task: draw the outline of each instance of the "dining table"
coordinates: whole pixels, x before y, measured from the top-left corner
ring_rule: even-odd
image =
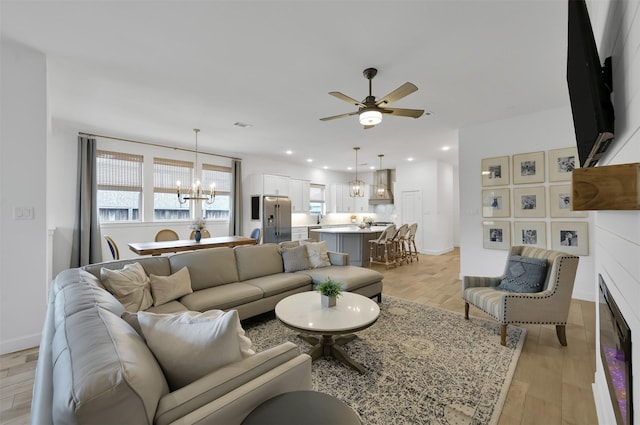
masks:
[[[241,245],[251,245],[256,244],[256,240],[252,238],[239,236],[225,236],[219,237],[202,238],[199,242],[192,239],[186,240],[159,241],[157,242],[134,242],[128,244],[130,250],[139,255],[148,255],[157,256],[162,254],[221,247],[233,247]]]

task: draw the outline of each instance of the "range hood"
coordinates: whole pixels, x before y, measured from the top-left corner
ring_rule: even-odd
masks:
[[[378,170],[374,172],[374,181],[369,201],[369,205],[392,204],[394,202],[392,190],[393,183],[392,176],[392,169],[384,169],[382,170]]]

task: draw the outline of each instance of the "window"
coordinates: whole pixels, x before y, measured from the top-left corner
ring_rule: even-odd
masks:
[[[140,210],[142,190],[142,174],[143,156],[139,155],[116,152],[96,150],[97,201],[98,214],[100,222],[111,221],[125,221],[140,220]]]
[[[202,187],[208,190],[211,184],[214,183],[216,195],[214,202],[210,204],[202,201],[202,217],[211,220],[229,220],[230,214],[230,209],[232,186],[232,176],[230,167],[219,166],[203,163],[202,180]]]
[[[325,185],[315,184],[311,183],[310,186],[310,214],[325,214]]]
[[[183,187],[187,187],[191,184],[193,173],[193,162],[161,158],[154,158],[154,220],[187,220],[191,218],[189,203],[180,204],[177,194],[177,182],[180,181]]]

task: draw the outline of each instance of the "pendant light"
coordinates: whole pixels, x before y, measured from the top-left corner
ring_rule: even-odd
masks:
[[[356,158],[355,173],[355,180],[349,182],[349,193],[350,197],[363,197],[365,189],[365,182],[358,179],[358,152],[360,149],[360,147],[354,147],[355,154]]]
[[[188,201],[204,201],[208,204],[213,204],[216,195],[215,190],[215,183],[211,183],[208,195],[205,192],[201,187],[201,182],[194,171],[194,177],[189,191],[185,192],[183,187],[182,189],[180,180],[176,181],[178,199],[180,204],[184,204]],[[198,134],[201,129],[194,129],[195,135],[195,158],[194,169],[197,170],[198,164]]]
[[[382,171],[383,170],[382,165],[382,159],[384,156],[384,154],[380,154],[378,155],[380,163],[378,175],[376,181],[376,185],[375,196],[378,198],[384,198],[388,188],[384,182],[384,179]]]

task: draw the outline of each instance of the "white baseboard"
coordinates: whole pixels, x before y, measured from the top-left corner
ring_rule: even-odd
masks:
[[[40,333],[30,335],[5,341],[0,341],[0,355],[11,353],[35,347],[39,345],[41,341],[41,333]]]

